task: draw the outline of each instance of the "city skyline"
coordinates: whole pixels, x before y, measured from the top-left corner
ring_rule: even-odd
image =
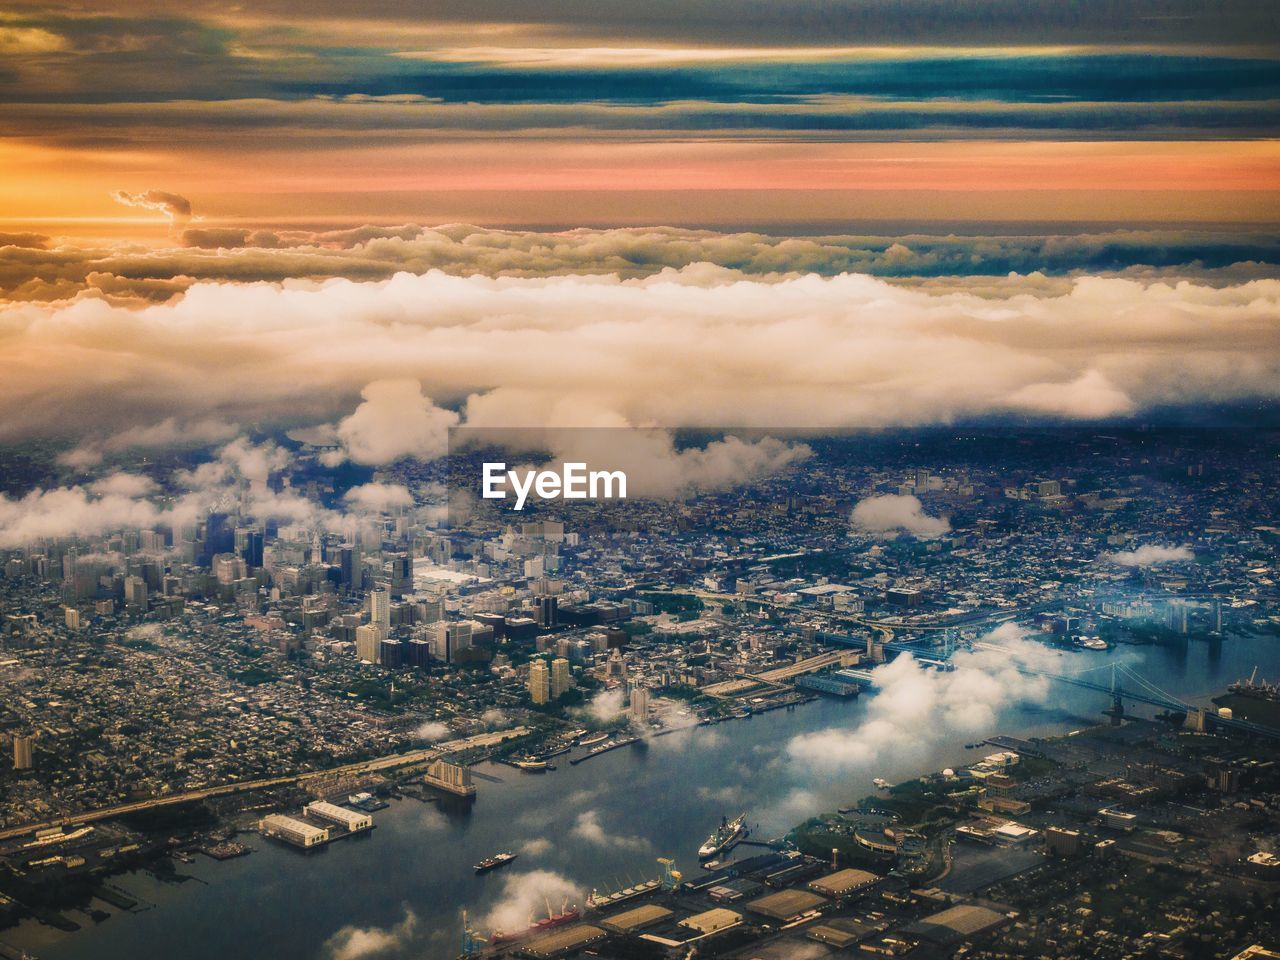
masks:
[[[261,0],[16,0],[0,22],[0,959],[598,960],[1015,960],[1267,960],[1280,955],[1280,110],[1280,7],[1257,0]]]

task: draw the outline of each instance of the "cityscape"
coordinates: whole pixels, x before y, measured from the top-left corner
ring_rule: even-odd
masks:
[[[0,819],[7,951],[52,929],[72,950],[112,913],[142,909],[128,879],[141,872],[175,885],[196,856],[216,864],[291,849],[287,870],[331,872],[345,843],[318,867],[307,857],[340,838],[378,847],[381,821],[403,807],[429,805],[445,823],[478,816],[511,781],[592,783],[607,757],[660,756],[666,738],[719,741],[719,729],[823,712],[782,744],[782,761],[830,788],[752,809],[750,790],[727,791],[701,845],[609,836],[596,811],[583,812],[571,829],[602,848],[576,879],[538,865],[556,843],[509,824],[500,849],[434,870],[487,878],[528,913],[518,917],[493,885],[418,920],[450,936],[406,942],[418,955],[627,956],[791,956],[804,948],[923,955],[1026,956],[1057,948],[1083,956],[1216,956],[1273,941],[1280,712],[1275,676],[1278,526],[1257,522],[1273,508],[1274,431],[1147,426],[1139,428],[986,428],[775,440],[786,452],[747,485],[675,496],[531,504],[522,511],[472,497],[486,448],[460,441],[441,462],[401,460],[341,483],[319,479],[328,444],[267,437],[152,460],[140,474],[109,473],[106,481],[172,504],[199,470],[239,457],[214,508],[185,525],[123,526],[4,553],[3,724],[13,750]],[[899,780],[874,776],[927,757],[931,739],[966,738],[947,766]],[[1001,724],[1013,706],[1053,712],[1060,733],[1028,737]],[[311,503],[309,520],[269,520],[271,497]],[[678,458],[742,439],[672,441]],[[33,477],[58,466],[35,454],[23,466]],[[1193,653],[1216,667],[1208,677],[1187,668]],[[341,956],[341,924],[320,939]],[[650,798],[681,817],[678,794]]]
[[[255,0],[10,0],[0,11],[0,960],[1266,960],[1280,955],[1280,5],[1252,0]]]

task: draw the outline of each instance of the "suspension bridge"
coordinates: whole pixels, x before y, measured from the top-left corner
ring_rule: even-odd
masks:
[[[1015,663],[1016,670],[1025,676],[1036,677],[1106,694],[1111,697],[1111,706],[1106,712],[1117,721],[1125,715],[1124,702],[1139,703],[1172,712],[1190,713],[1200,708],[1166,692],[1125,664],[1119,663],[1104,664],[1071,672],[1053,672]],[[949,668],[952,654],[956,647],[948,630],[939,646],[922,646],[920,641],[889,641],[879,644],[885,651],[910,654],[929,666]],[[1280,740],[1280,729],[1234,717],[1224,717],[1214,713],[1211,719],[1215,726],[1243,733]],[[846,647],[866,647],[867,639],[827,632],[819,632],[814,635],[822,641]],[[994,644],[975,642],[972,648],[1011,655],[1007,648]]]

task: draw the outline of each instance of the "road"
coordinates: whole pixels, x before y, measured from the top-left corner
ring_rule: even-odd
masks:
[[[22,836],[42,830],[111,819],[125,815],[166,806],[294,784],[300,784],[313,779],[347,774],[372,772],[426,762],[448,754],[467,749],[491,746],[528,733],[529,729],[524,726],[441,743],[430,747],[326,769],[243,782],[226,784],[166,795],[78,813],[44,821],[24,824],[0,830],[0,841]]]

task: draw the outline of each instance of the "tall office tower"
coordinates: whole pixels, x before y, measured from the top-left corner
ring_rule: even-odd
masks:
[[[369,663],[378,663],[380,659],[380,650],[383,638],[383,634],[376,624],[370,623],[361,625],[356,628],[356,651],[359,659]]]
[[[418,636],[410,639],[407,645],[405,653],[405,665],[416,668],[429,668],[431,660],[431,642],[425,637]]]
[[[379,648],[380,662],[383,667],[390,669],[400,669],[404,664],[404,648],[399,640],[388,638],[382,640]]]
[[[535,598],[538,624],[546,629],[557,625],[558,619],[558,598],[554,596],[541,596]]]
[[[71,630],[79,630],[81,626],[81,617],[78,609],[71,606],[64,607],[64,619],[66,627]]]
[[[569,662],[566,658],[561,657],[552,661],[550,677],[550,695],[552,699],[558,698],[573,686]]]
[[[476,625],[472,620],[448,622],[442,621],[432,625],[432,653],[438,659],[452,663],[460,652],[473,646],[473,633]]]
[[[546,704],[550,698],[550,677],[548,668],[545,660],[539,659],[531,662],[528,681],[528,690],[533,704]]]
[[[212,511],[208,516],[205,523],[204,548],[204,562],[208,563],[216,554],[231,552],[234,546],[234,532],[228,523],[228,514]]]
[[[15,735],[13,739],[13,764],[15,770],[30,770],[34,767],[33,750],[33,737],[27,736]]]
[[[162,533],[155,530],[142,530],[139,537],[140,548],[143,552],[150,553],[163,553],[166,546],[165,539]]]
[[[250,569],[263,567],[265,542],[265,537],[261,530],[251,528],[241,531],[237,531],[237,537],[241,542],[239,552],[240,556]]]
[[[629,709],[629,717],[633,723],[644,723],[648,719],[650,695],[648,688],[637,686],[632,688]]]
[[[407,554],[399,553],[391,556],[390,563],[390,592],[393,598],[398,599],[413,591],[413,575],[412,558]]]
[[[439,598],[417,600],[415,618],[420,622],[426,624],[438,622],[445,618],[445,607],[444,600]]]
[[[147,610],[147,599],[148,595],[146,581],[140,576],[129,576],[124,579],[124,599],[127,607],[143,611]]]
[[[369,606],[370,622],[380,627],[383,631],[383,637],[390,633],[390,595],[387,589],[383,587],[378,587],[369,592]]]
[[[346,543],[340,549],[340,579],[343,586],[351,590],[359,590],[363,588],[363,561],[361,549],[358,543]]]

